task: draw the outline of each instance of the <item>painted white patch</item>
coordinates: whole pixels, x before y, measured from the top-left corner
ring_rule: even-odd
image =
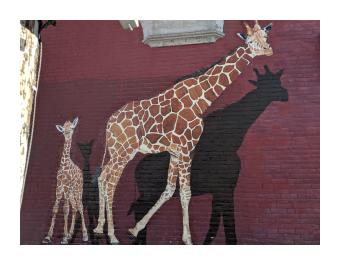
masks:
[[[148,148],[145,144],[141,144],[139,148],[139,152],[141,152],[143,154],[147,154],[152,153],[152,150]]]

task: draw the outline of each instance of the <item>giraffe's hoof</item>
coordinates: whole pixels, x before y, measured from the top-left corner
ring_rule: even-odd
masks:
[[[93,232],[97,234],[103,234],[103,228],[98,228],[98,227],[94,229]]]
[[[69,243],[68,240],[68,236],[67,236],[63,237],[63,238],[61,242],[62,245],[65,245]]]
[[[51,238],[48,236],[47,236],[42,240],[42,244],[51,244]]]
[[[121,243],[117,240],[111,240],[110,243],[112,245],[118,245]]]
[[[82,240],[85,242],[88,242],[88,235],[86,235],[88,234],[84,235]]]
[[[137,235],[134,235],[133,231],[134,233],[133,229],[129,228],[131,229],[128,229],[128,238],[131,240],[135,240],[137,237]]]
[[[193,245],[193,244],[190,238],[188,239],[183,239],[183,243],[186,245]]]

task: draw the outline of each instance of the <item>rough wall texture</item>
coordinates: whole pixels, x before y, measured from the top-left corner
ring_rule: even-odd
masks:
[[[20,152],[20,173],[21,183],[25,182],[24,178],[26,166],[28,147],[29,149],[30,128],[31,116],[35,92],[34,91],[34,87],[36,87],[39,64],[40,43],[37,36],[38,25],[38,21],[32,21],[29,29],[21,25],[20,36],[20,84],[20,103],[21,113]]]
[[[104,150],[105,126],[110,115],[127,102],[151,97],[166,89],[179,77],[211,64],[242,43],[235,33],[244,31],[241,21],[225,21],[224,28],[226,36],[211,44],[194,45],[158,48],[152,48],[142,43],[142,30],[124,31],[118,21],[58,21],[58,26],[42,33],[44,47],[34,135],[21,212],[21,244],[39,244],[48,231],[55,196],[56,174],[62,151],[64,139],[56,130],[55,126],[78,115],[79,123],[73,135],[72,158],[82,169],[84,159],[76,143],[84,143],[94,139],[89,163],[91,172],[100,164]],[[289,102],[272,102],[249,129],[238,152],[242,165],[234,195],[236,233],[239,244],[320,244],[320,223],[319,124],[319,101],[320,97],[319,84],[319,21],[275,21],[269,40],[274,51],[274,56],[255,58],[253,65],[246,70],[212,106],[207,114],[219,109],[223,109],[244,97],[253,87],[246,80],[255,78],[252,67],[261,68],[266,63],[274,71],[284,68],[282,83],[289,93]],[[133,215],[127,215],[130,205],[140,196],[135,181],[135,168],[144,155],[138,154],[125,170],[116,191],[114,207],[115,228],[117,236],[123,244],[131,244],[127,236],[127,230],[135,224]],[[181,244],[182,217],[179,199],[173,198],[163,206],[151,220],[148,226],[147,244]],[[209,227],[212,199],[211,193],[192,197],[190,205],[191,228],[193,243],[203,243]],[[56,223],[55,244],[62,238],[63,220],[61,206]],[[222,224],[212,244],[225,244]],[[77,232],[74,243],[81,242],[81,233]],[[212,141],[210,145],[219,145],[218,141]]]

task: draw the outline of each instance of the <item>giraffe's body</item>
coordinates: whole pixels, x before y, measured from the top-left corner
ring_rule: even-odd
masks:
[[[106,147],[109,152],[110,158],[109,162],[103,167],[103,171],[98,179],[98,183],[100,198],[100,209],[98,225],[94,232],[102,233],[105,220],[104,213],[104,207],[106,207],[108,222],[108,233],[112,243],[119,243],[114,233],[112,214],[113,197],[115,189],[123,170],[128,162],[139,152],[146,154],[150,153],[169,152],[171,156],[168,174],[168,182],[165,190],[158,201],[144,217],[133,229],[128,229],[131,235],[136,236],[145,226],[154,213],[159,209],[164,202],[171,198],[175,190],[177,177],[179,177],[181,204],[183,212],[183,241],[187,244],[191,244],[188,209],[189,201],[191,197],[190,180],[191,155],[203,131],[203,123],[202,116],[208,108],[239,75],[257,54],[248,46],[242,46],[200,76],[189,78],[179,82],[164,92],[148,100],[134,101],[127,104],[113,114],[108,121],[106,131]],[[271,53],[271,48],[267,50]],[[103,163],[105,158],[104,154]]]
[[[83,241],[87,241],[88,239],[87,231],[84,220],[82,199],[83,187],[83,175],[80,169],[72,160],[70,156],[70,152],[72,141],[72,136],[73,130],[76,126],[78,121],[78,117],[72,123],[68,121],[65,122],[64,126],[57,125],[57,129],[65,135],[65,141],[62,156],[57,174],[56,200],[53,209],[53,215],[52,220],[48,234],[42,243],[48,243],[51,241],[53,233],[56,215],[58,211],[60,200],[64,199],[64,236],[61,243],[66,245],[72,237],[74,229],[76,213],[79,211],[81,216],[82,221]],[[68,226],[69,204],[71,204],[72,212],[72,221],[69,231]]]

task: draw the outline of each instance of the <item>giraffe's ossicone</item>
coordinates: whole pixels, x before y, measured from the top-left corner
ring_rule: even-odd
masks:
[[[74,118],[73,122],[66,121],[63,126],[60,125],[56,125],[57,130],[63,134],[65,138],[65,141],[62,155],[57,175],[56,198],[52,214],[52,219],[48,234],[44,239],[42,243],[51,243],[55,222],[56,215],[59,208],[59,204],[62,199],[64,200],[64,235],[61,244],[67,244],[73,235],[76,215],[79,210],[81,216],[82,224],[83,241],[88,241],[88,236],[83,213],[82,195],[83,191],[83,174],[81,170],[72,160],[70,156],[70,152],[73,132],[78,123],[78,118]],[[68,227],[69,204],[71,204],[72,212],[72,220],[69,230]]]
[[[254,57],[262,55],[270,56],[274,53],[267,41],[267,34],[271,29],[271,23],[262,29],[257,21],[252,29],[246,22],[247,34],[238,33],[239,37],[245,41],[245,45],[241,46],[200,75],[194,75],[176,83],[173,87],[150,99],[130,102],[114,113],[109,119],[106,129],[106,145],[103,159],[101,175],[98,179],[100,202],[98,224],[94,232],[102,234],[105,221],[104,211],[106,207],[108,227],[108,234],[113,245],[119,243],[114,233],[112,210],[113,198],[116,187],[122,173],[127,163],[132,160],[137,152],[145,153],[157,153],[167,151],[171,155],[166,188],[156,203],[150,210],[129,232],[129,236],[136,237],[139,231],[143,229],[153,215],[165,202],[171,198],[176,188],[176,181],[179,176],[180,194],[181,203],[183,214],[183,232],[182,239],[185,244],[192,244],[189,223],[188,205],[191,197],[190,180],[190,170],[192,158],[192,153],[203,131],[203,124],[202,117],[208,108],[243,71],[251,62]],[[110,160],[104,165],[106,151],[109,152]]]

